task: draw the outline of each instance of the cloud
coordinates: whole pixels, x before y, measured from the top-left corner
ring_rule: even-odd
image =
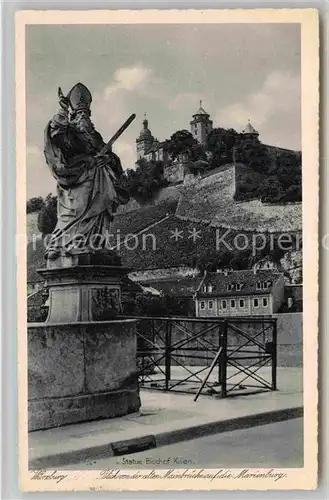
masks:
[[[135,65],[137,66],[119,68],[115,73],[114,78],[114,82],[106,87],[104,91],[104,98],[109,99],[112,95],[114,93],[121,90],[132,91],[142,89],[144,85],[147,85],[150,81],[152,77],[153,73],[151,69],[143,67],[142,65]]]
[[[300,79],[298,75],[293,75],[288,72],[275,71],[268,75],[260,89],[256,92],[247,95],[245,100],[230,105],[218,111],[215,116],[215,121],[222,124],[225,123],[227,127],[233,127],[240,131],[246,124],[249,118],[252,123],[259,131],[262,137],[270,129],[278,139],[281,143],[285,143],[285,134],[281,132],[287,129],[287,124],[292,125],[293,120],[299,118],[300,110],[300,97],[301,93],[300,84]],[[296,143],[300,142],[300,133],[295,126],[295,134],[292,147],[301,147]]]
[[[78,80],[84,82],[93,93],[92,120],[106,142],[133,111],[138,116],[115,144],[113,149],[120,155],[124,168],[134,168],[136,141],[141,129],[145,111],[152,133],[161,140],[170,137],[176,130],[187,128],[200,99],[214,121],[214,126],[231,127],[241,130],[249,118],[259,130],[261,141],[286,147],[300,147],[300,93],[299,86],[300,64],[300,26],[296,24],[256,24],[188,25],[114,25],[48,26],[30,26],[27,30],[26,63],[27,143],[36,147],[29,150],[27,184],[32,196],[55,189],[55,181],[51,176],[42,154],[44,127],[57,110],[57,88],[60,84],[65,94]]]
[[[131,169],[135,167],[136,155],[135,151],[131,143],[129,143],[122,141],[118,140],[114,145],[113,147],[113,151],[120,157],[123,169],[125,170],[127,169]]]
[[[169,109],[176,111],[181,110],[185,110],[187,109],[194,112],[198,109],[199,105],[200,97],[198,94],[191,92],[183,92],[178,94],[170,101],[168,105]]]

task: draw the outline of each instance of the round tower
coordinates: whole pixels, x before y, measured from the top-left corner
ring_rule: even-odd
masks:
[[[246,126],[242,132],[243,136],[247,139],[258,139],[259,135],[259,133],[252,125],[250,121],[250,119],[248,119],[248,122]]]

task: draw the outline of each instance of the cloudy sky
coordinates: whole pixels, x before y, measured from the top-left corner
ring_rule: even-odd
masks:
[[[167,138],[178,129],[188,128],[191,117],[198,107],[200,98],[214,121],[214,126],[242,130],[250,117],[252,124],[260,131],[260,139],[265,143],[296,149],[300,149],[300,25],[290,24],[206,24],[200,25],[69,25],[28,26],[26,39],[27,97],[27,143],[28,197],[43,195],[55,190],[55,183],[50,174],[43,157],[43,133],[47,122],[57,110],[57,87],[61,86],[65,94],[79,81],[87,85],[93,94],[92,113],[93,122],[106,141],[132,112],[137,113],[137,118],[115,145],[114,149],[121,158],[124,168],[134,168],[135,154],[135,139],[139,134],[143,117],[146,111],[152,134],[160,140]]]

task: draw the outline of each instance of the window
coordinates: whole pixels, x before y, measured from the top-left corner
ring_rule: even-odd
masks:
[[[236,306],[235,301],[233,298],[231,301],[231,308],[235,308]]]
[[[254,301],[254,307],[258,307],[259,306],[259,302],[257,298],[255,298]]]
[[[208,301],[208,307],[209,309],[213,309],[213,301]]]
[[[245,306],[245,304],[244,299],[240,299],[239,304],[240,308],[244,308]]]
[[[208,287],[208,293],[212,293],[213,289],[213,287],[214,286],[210,285]]]
[[[261,289],[261,282],[257,282],[256,285],[256,289],[259,290]]]
[[[268,299],[267,298],[263,298],[263,307],[267,307],[268,305]]]
[[[205,303],[206,302],[202,301],[200,303],[200,309],[203,310],[205,309]]]
[[[267,289],[268,287],[268,282],[263,282],[263,289]]]
[[[207,291],[207,286],[203,286],[203,292],[206,293]]]
[[[226,309],[227,305],[227,304],[226,300],[223,300],[222,303],[222,308],[225,309]]]
[[[236,290],[239,291],[241,290],[241,285],[242,284],[238,283],[236,285]]]

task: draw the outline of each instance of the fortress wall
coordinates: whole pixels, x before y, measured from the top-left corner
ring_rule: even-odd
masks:
[[[134,271],[129,274],[129,278],[135,281],[140,281],[138,282],[153,280],[161,279],[180,278],[188,278],[197,276],[199,274],[199,270],[184,266],[179,267],[152,269],[147,269],[140,271]]]
[[[235,180],[236,176],[235,166],[231,165],[226,169],[203,178],[197,185],[188,186],[184,191],[177,208],[176,214],[180,219],[206,221],[215,226],[227,227],[236,230],[255,232],[300,232],[302,228],[302,203],[279,205],[264,204],[259,200],[254,200],[247,202],[235,202],[234,197],[236,184]]]

